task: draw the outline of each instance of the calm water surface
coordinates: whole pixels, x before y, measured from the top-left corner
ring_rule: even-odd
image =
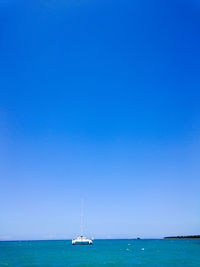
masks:
[[[70,241],[28,241],[6,242],[0,242],[0,266],[72,266],[76,267],[81,266],[146,266],[166,266],[170,267],[175,266],[200,266],[200,240],[195,240],[189,239],[191,240],[94,240],[94,244],[91,246],[72,246]]]

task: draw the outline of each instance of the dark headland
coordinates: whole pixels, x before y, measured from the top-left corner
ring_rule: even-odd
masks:
[[[164,239],[196,239],[200,238],[200,235],[192,235],[190,236],[174,236],[164,237]]]

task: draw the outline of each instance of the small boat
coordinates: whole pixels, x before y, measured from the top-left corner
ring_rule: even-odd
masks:
[[[77,238],[72,240],[72,245],[92,245],[93,243],[93,241],[92,240],[87,238],[83,236],[83,201],[82,199],[81,212],[81,235]]]
[[[93,243],[91,239],[87,239],[86,237],[82,236],[81,236],[76,239],[72,240],[72,245],[92,245],[92,243]]]

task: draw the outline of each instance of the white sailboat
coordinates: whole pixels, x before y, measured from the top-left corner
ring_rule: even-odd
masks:
[[[83,236],[83,218],[84,220],[83,211],[83,205],[84,203],[82,199],[81,208],[81,235],[75,239],[72,240],[72,245],[92,245],[93,241],[92,240],[87,238]]]

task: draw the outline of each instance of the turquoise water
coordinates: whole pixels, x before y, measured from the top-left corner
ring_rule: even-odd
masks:
[[[195,240],[189,239],[191,240],[94,240],[94,244],[91,246],[72,246],[70,241],[28,241],[6,242],[0,242],[0,266],[73,266],[75,267],[82,266],[149,266],[147,267],[156,266],[193,266],[195,267],[200,266],[200,240]]]

